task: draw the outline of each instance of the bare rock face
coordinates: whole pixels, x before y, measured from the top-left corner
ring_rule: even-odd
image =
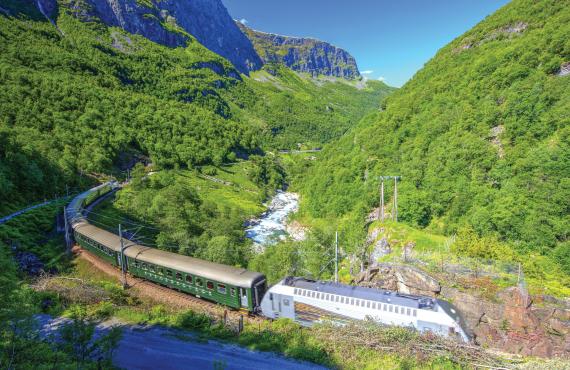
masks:
[[[135,0],[71,0],[69,6],[73,14],[79,18],[88,21],[99,19],[107,25],[119,27],[130,33],[141,35],[153,41],[170,47],[185,46],[192,35],[205,47],[229,60],[238,71],[245,73],[262,68],[262,62],[251,42],[239,29],[220,0],[149,0],[144,2]]]
[[[566,76],[570,74],[570,62],[567,62],[562,64],[558,73],[556,74],[561,77],[563,76]]]
[[[530,298],[517,287],[511,287],[499,292],[493,301],[453,288],[440,285],[438,281],[426,273],[413,267],[400,265],[382,264],[370,268],[357,275],[352,282],[356,285],[397,291],[401,293],[435,297],[450,301],[458,309],[466,323],[469,333],[477,344],[508,352],[527,356],[550,357],[570,357],[570,305],[565,305],[565,301],[550,302],[542,307],[534,306]]]
[[[253,43],[257,52],[265,63],[280,63],[285,65],[294,71],[307,73],[315,77],[321,75],[339,77],[347,79],[355,79],[361,77],[354,57],[344,50],[322,41],[310,38],[304,38],[284,36],[256,31],[238,22],[237,24]]]
[[[564,357],[570,356],[570,310],[558,308],[544,308],[534,307],[531,301],[516,287],[512,287],[505,290],[498,295],[499,302],[491,302],[476,296],[465,293],[453,288],[443,287],[441,295],[452,301],[462,314],[477,344],[527,356],[550,357]]]
[[[390,290],[396,291],[406,294],[412,294],[429,296],[434,297],[440,292],[441,288],[440,284],[433,278],[427,274],[411,266],[403,266],[397,265],[381,264],[381,265],[367,269],[356,277],[353,281],[358,285]]]

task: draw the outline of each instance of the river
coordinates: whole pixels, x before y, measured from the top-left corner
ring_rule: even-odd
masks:
[[[249,226],[246,230],[246,236],[253,240],[256,250],[260,252],[267,246],[272,245],[287,238],[288,234],[286,230],[288,216],[298,210],[299,202],[299,198],[298,194],[289,192],[278,191],[271,201],[268,205],[268,210],[261,215],[258,219],[250,220]]]

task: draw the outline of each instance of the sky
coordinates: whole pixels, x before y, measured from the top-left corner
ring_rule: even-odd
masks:
[[[471,28],[493,12],[509,2],[508,0],[342,0],[222,0],[232,17],[245,23],[254,29],[267,32],[293,36],[313,37],[333,44],[346,50],[354,56],[361,72],[367,78],[384,80],[388,85],[400,87],[409,79],[442,47]]]

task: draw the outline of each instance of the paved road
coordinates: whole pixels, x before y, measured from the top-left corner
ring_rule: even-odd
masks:
[[[205,342],[196,340],[195,336],[191,333],[156,326],[148,327],[142,327],[130,325],[124,325],[123,337],[115,353],[113,364],[124,369],[150,370],[161,369],[167,370],[188,369],[214,369],[216,365],[223,370],[244,370],[248,369],[263,370],[325,370],[323,367],[304,362],[300,362],[270,353],[264,352],[252,351],[239,346],[212,341]],[[42,328],[41,332],[43,337],[56,331],[58,327],[65,321],[61,319],[52,319],[48,316],[42,315],[37,318]],[[108,322],[98,325],[96,335],[104,332],[113,323]]]

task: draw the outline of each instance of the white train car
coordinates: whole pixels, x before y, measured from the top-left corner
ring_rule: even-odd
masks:
[[[345,322],[349,320],[363,320],[368,318],[387,325],[410,326],[420,331],[430,331],[440,335],[454,337],[470,341],[459,314],[455,308],[447,302],[427,297],[400,294],[390,291],[327,282],[313,281],[300,278],[287,277],[267,291],[261,303],[261,308],[263,315],[269,318],[289,318],[306,325],[325,320],[331,320],[337,322]]]

